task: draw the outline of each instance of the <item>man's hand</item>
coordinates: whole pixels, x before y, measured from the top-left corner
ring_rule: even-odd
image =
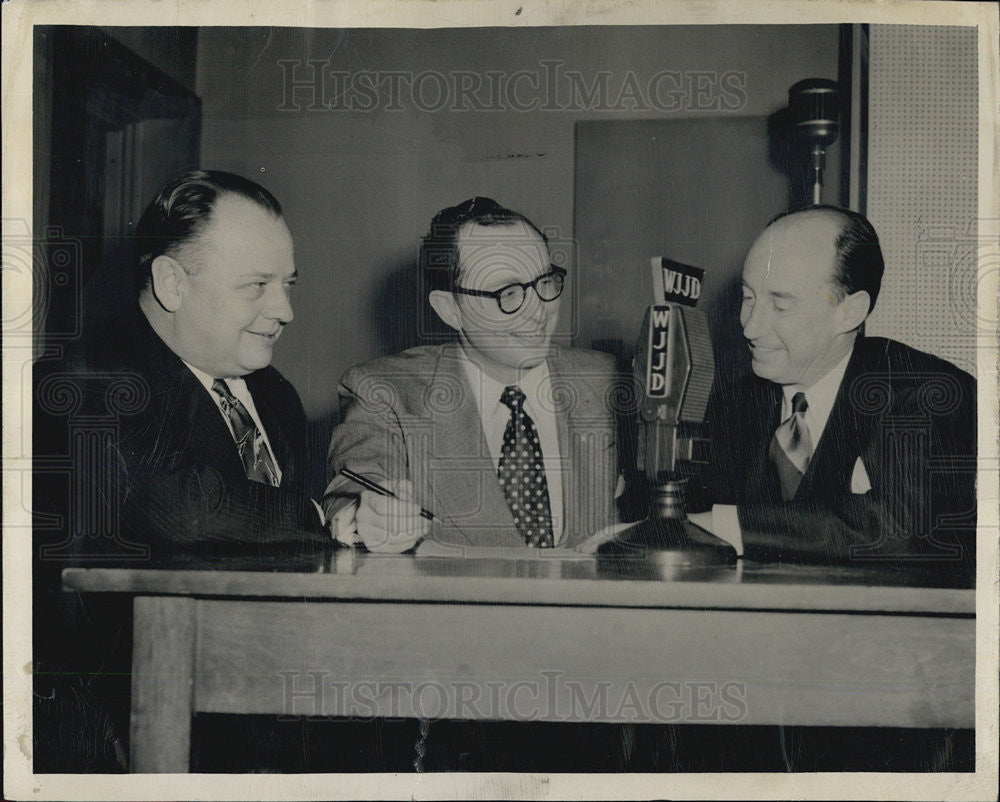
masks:
[[[410,480],[399,480],[386,485],[396,494],[397,498],[386,497],[368,490],[362,491],[356,517],[357,533],[371,552],[399,553],[410,549],[429,532],[431,522],[420,516],[421,507],[412,500],[414,494]]]

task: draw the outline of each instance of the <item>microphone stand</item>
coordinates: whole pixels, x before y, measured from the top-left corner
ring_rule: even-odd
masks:
[[[667,479],[650,487],[650,501],[648,518],[623,533],[620,539],[623,543],[645,547],[647,557],[662,566],[694,566],[735,565],[737,558],[735,550],[730,544],[690,521],[686,515],[685,500],[688,479],[675,477]]]
[[[646,519],[625,530],[598,549],[598,555],[613,557],[635,556],[637,550],[650,562],[665,568],[688,566],[727,566],[736,564],[736,551],[730,544],[691,522],[687,517],[685,499],[689,480],[677,471],[677,460],[692,460],[695,442],[690,438],[678,438],[678,426],[692,368],[691,351],[683,311],[673,304],[650,307],[647,312],[636,360],[636,380],[643,402],[639,409],[640,443],[638,466],[645,481],[649,503]],[[662,374],[662,382],[652,383],[653,371]]]
[[[646,519],[623,531],[614,540],[602,545],[597,551],[600,556],[617,558],[639,554],[652,563],[663,568],[698,566],[729,566],[737,564],[737,555],[732,545],[690,521],[687,517],[685,499],[689,479],[675,474],[662,477],[660,481],[652,482],[646,476],[649,499],[648,515]]]

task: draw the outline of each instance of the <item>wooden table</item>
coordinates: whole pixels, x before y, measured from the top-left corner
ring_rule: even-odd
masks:
[[[974,726],[975,605],[974,590],[904,586],[901,580],[868,571],[741,565],[734,568],[664,569],[646,560],[616,560],[521,551],[490,558],[383,556],[338,549],[309,571],[70,568],[63,573],[64,587],[78,591],[134,594],[131,767],[138,772],[186,772],[189,767],[191,716],[195,712],[567,721],[630,721],[970,728]]]

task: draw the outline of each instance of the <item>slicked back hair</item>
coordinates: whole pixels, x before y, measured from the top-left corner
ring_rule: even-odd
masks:
[[[860,213],[834,205],[814,205],[778,215],[768,223],[768,227],[779,221],[810,214],[824,214],[836,217],[840,223],[840,229],[835,241],[837,260],[832,279],[834,284],[842,293],[841,297],[860,291],[868,292],[870,299],[869,314],[874,307],[879,293],[884,272],[884,259],[877,234],[871,223]]]
[[[454,206],[443,209],[434,216],[428,232],[422,240],[421,255],[421,267],[429,291],[436,290],[449,291],[458,284],[461,267],[458,256],[458,242],[461,231],[467,224],[476,224],[484,226],[507,226],[521,222],[537,233],[547,245],[547,237],[524,214],[505,208],[491,198],[477,196]]]
[[[167,181],[145,210],[136,227],[136,291],[140,294],[151,285],[151,265],[159,255],[174,256],[184,246],[196,238],[209,223],[219,198],[225,195],[235,195],[249,200],[277,217],[282,215],[281,205],[267,189],[248,179],[232,173],[210,170],[188,170]]]

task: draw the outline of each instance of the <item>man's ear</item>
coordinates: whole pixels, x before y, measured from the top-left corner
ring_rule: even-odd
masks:
[[[844,333],[855,330],[863,324],[870,311],[870,296],[868,292],[862,290],[846,296],[841,301],[839,305],[841,316],[840,330]]]
[[[154,296],[160,305],[168,312],[175,312],[180,307],[182,296],[181,288],[186,277],[183,268],[177,261],[166,255],[160,255],[153,260],[151,267],[151,288]]]
[[[461,317],[456,300],[450,292],[438,290],[430,291],[429,298],[430,304],[437,315],[445,324],[457,331],[461,331],[462,327]]]

